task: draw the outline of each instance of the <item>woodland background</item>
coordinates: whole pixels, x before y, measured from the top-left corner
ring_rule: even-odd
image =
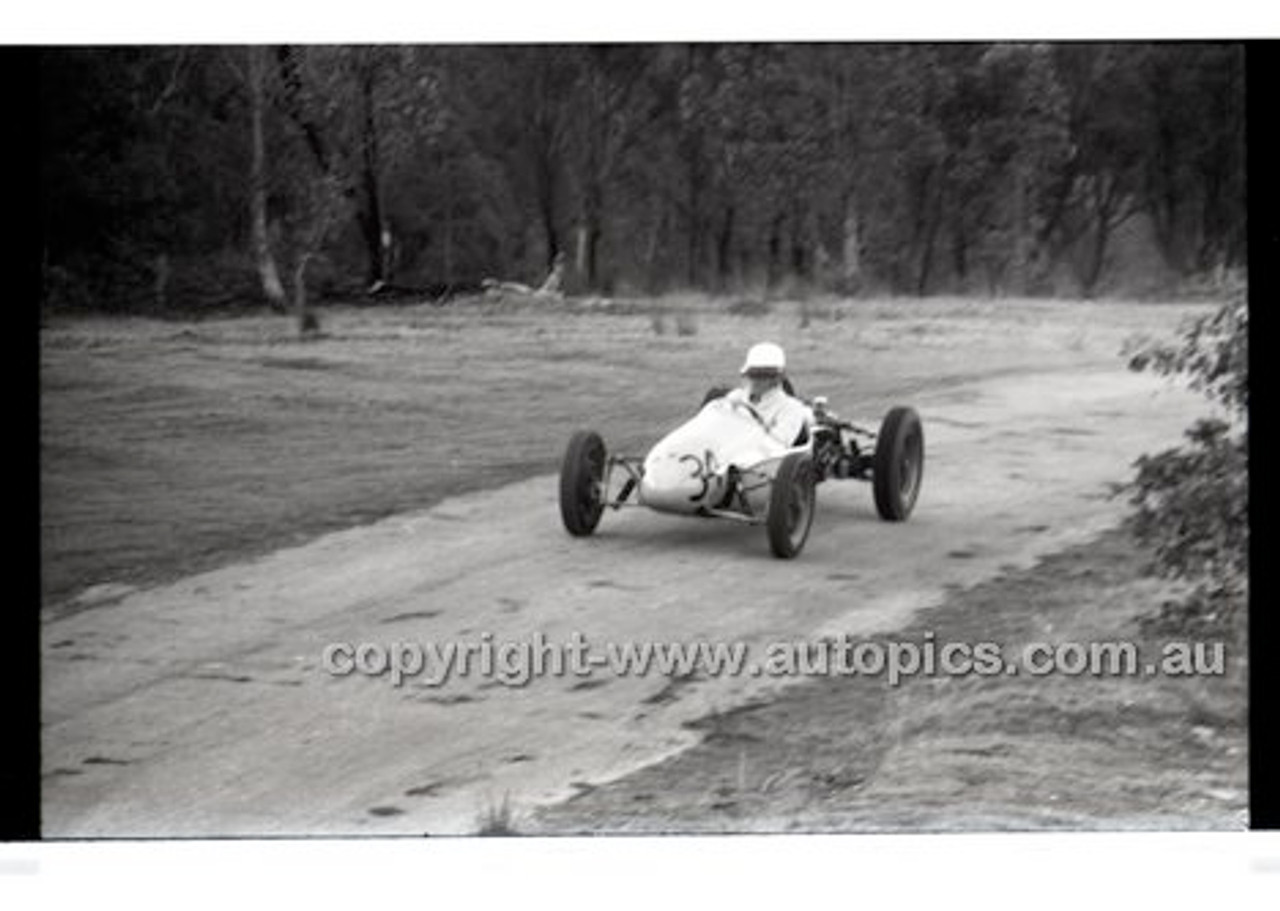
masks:
[[[311,298],[374,299],[399,292],[444,297],[474,291],[488,275],[537,284],[563,252],[569,293],[626,296],[694,290],[759,295],[1169,296],[1204,288],[1245,264],[1244,49],[1235,43],[1110,44],[684,44],[324,46],[167,46],[45,49],[39,61],[43,309],[192,314]]]

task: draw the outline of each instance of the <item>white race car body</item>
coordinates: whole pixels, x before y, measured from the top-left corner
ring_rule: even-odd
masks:
[[[561,467],[559,491],[560,514],[566,530],[575,537],[593,535],[603,512],[634,505],[673,514],[732,520],[765,527],[771,551],[780,558],[793,558],[804,548],[815,513],[815,486],[828,478],[853,478],[871,482],[878,515],[888,521],[902,521],[912,512],[919,489],[924,457],[923,431],[917,413],[908,407],[891,408],[877,434],[841,419],[827,409],[825,397],[813,399],[813,420],[796,445],[788,446],[766,431],[761,417],[746,399],[725,396],[726,389],[714,388],[697,414],[659,440],[644,457],[610,454],[598,432],[580,429],[571,436]],[[862,447],[857,439],[874,440],[874,452]]]
[[[692,514],[721,505],[729,490],[729,472],[735,470],[741,481],[741,488],[755,507],[763,510],[768,493],[768,485],[783,457],[806,446],[789,448],[769,434],[749,411],[722,397],[708,402],[696,415],[664,437],[650,450],[644,461],[639,490],[639,503],[660,511],[683,514]]]

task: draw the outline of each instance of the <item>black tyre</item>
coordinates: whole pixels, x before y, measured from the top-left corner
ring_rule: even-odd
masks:
[[[766,523],[770,547],[775,556],[786,559],[794,557],[802,550],[809,534],[815,511],[816,499],[811,457],[806,452],[797,452],[784,457],[773,480]]]
[[[571,438],[562,463],[560,478],[560,511],[565,528],[574,536],[590,535],[598,524],[604,507],[602,486],[606,457],[605,447],[601,437],[593,431],[578,431]]]
[[[723,397],[731,391],[730,387],[724,386],[714,386],[707,391],[703,399],[700,407],[704,407],[713,400]]]
[[[894,407],[887,414],[880,428],[872,463],[872,478],[875,503],[879,516],[886,521],[902,521],[908,518],[917,500],[923,477],[925,451],[922,425],[918,414],[909,407]]]

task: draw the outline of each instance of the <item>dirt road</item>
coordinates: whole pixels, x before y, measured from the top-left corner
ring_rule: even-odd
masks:
[[[824,484],[811,540],[799,560],[771,559],[761,529],[664,517],[640,510],[606,514],[596,538],[572,540],[560,529],[552,475],[445,501],[437,506],[149,590],[97,589],[45,620],[43,631],[44,829],[48,837],[464,833],[475,831],[505,803],[517,813],[681,751],[696,736],[681,723],[756,696],[780,684],[756,677],[673,682],[662,677],[540,678],[521,688],[474,676],[433,688],[418,678],[396,688],[386,677],[334,676],[322,668],[321,653],[331,643],[527,641],[537,633],[558,642],[580,633],[590,642],[728,640],[754,643],[897,629],[943,593],[1088,538],[1117,520],[1124,504],[1107,496],[1107,483],[1125,478],[1136,455],[1174,442],[1201,401],[1158,380],[1117,369],[1026,373],[908,395],[925,421],[929,452],[924,491],[912,521],[896,526],[877,521],[866,484]]]

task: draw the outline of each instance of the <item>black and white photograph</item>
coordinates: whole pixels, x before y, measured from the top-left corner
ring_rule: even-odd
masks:
[[[51,840],[899,833],[1240,832],[1249,829],[1249,555],[1246,48],[1239,40],[332,42],[72,44],[39,48],[40,830]]]

